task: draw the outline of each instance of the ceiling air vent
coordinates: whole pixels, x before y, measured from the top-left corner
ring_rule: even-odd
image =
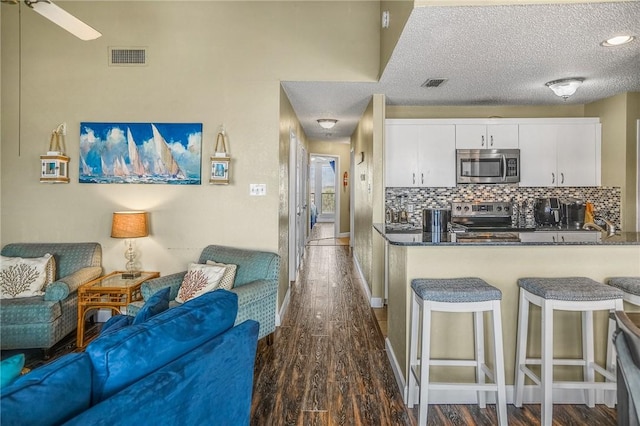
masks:
[[[445,78],[433,78],[425,81],[421,86],[421,87],[430,88],[434,88],[439,87],[447,81],[447,79]]]
[[[109,66],[142,66],[146,65],[146,48],[109,48]]]

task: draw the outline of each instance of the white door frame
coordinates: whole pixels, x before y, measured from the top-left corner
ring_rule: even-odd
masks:
[[[640,120],[637,120],[636,125],[636,129],[637,143],[636,148],[637,152],[636,165],[636,218],[636,232],[640,232]]]
[[[315,156],[318,157],[330,158],[335,160],[335,179],[334,183],[335,201],[334,226],[334,237],[337,238],[340,236],[340,212],[341,198],[340,191],[341,189],[340,184],[341,180],[340,173],[340,158],[338,155],[315,153],[310,153],[309,156],[310,158]],[[316,204],[319,200],[316,193]],[[310,172],[310,163],[309,165],[309,174]]]
[[[288,273],[290,282],[296,280],[298,269],[301,263],[304,252],[304,247],[308,233],[307,226],[308,221],[307,206],[307,190],[308,180],[306,176],[307,163],[306,158],[306,152],[304,148],[300,143],[294,130],[290,128],[289,187],[289,269]]]

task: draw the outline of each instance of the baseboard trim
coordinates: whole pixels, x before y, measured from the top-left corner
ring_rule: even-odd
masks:
[[[372,308],[380,308],[384,307],[384,299],[377,297],[372,297],[371,291],[367,282],[363,274],[359,263],[356,254],[353,255],[354,261],[359,279],[362,284],[362,287],[365,292],[367,300],[368,300]]]
[[[288,309],[288,307],[290,300],[290,285],[289,285],[279,312],[277,310],[276,313],[276,325],[278,328],[281,324],[281,320],[284,316]]]

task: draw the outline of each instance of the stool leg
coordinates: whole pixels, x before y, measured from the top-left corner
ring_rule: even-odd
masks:
[[[506,402],[506,388],[504,368],[503,340],[502,331],[500,301],[494,301],[493,306],[492,316],[494,340],[494,376],[497,387],[497,391],[496,410],[498,414],[499,426],[505,426],[508,424]]]
[[[417,297],[414,293],[412,298],[411,319],[411,323],[410,347],[408,379],[409,379],[408,388],[408,394],[406,403],[409,408],[413,408],[416,401],[417,380],[413,371],[415,366],[419,365],[417,353],[419,330],[420,326],[419,322],[421,307],[421,305]]]
[[[542,335],[541,344],[541,355],[542,359],[541,364],[541,386],[542,390],[541,407],[541,424],[544,426],[551,426],[552,422],[553,408],[553,398],[552,394],[553,382],[553,306],[549,301],[545,300],[542,304],[542,310],[541,314],[542,318],[541,331]]]
[[[474,314],[475,342],[476,362],[476,382],[480,384],[485,384],[485,374],[483,370],[483,365],[485,364],[484,341],[484,330],[483,311],[476,311]],[[477,391],[478,404],[480,408],[486,408],[486,393],[482,390]]]
[[[606,369],[616,377],[616,358],[617,356],[615,346],[613,343],[613,335],[617,327],[615,319],[610,316],[608,329],[607,340]],[[605,391],[605,403],[609,408],[613,408],[617,402],[617,391]],[[615,310],[623,310],[623,305],[622,301],[616,301],[616,308],[610,312],[613,314]],[[606,382],[612,382],[607,377]]]
[[[583,335],[582,339],[583,351],[583,359],[585,364],[583,368],[583,380],[588,383],[595,383],[595,371],[593,367],[594,359],[594,346],[593,311],[582,311],[582,331]],[[592,409],[595,405],[595,391],[592,387],[585,390],[586,405]]]
[[[516,366],[515,364],[514,405],[517,407],[522,407],[525,375],[521,367],[525,366],[526,358],[526,354],[528,327],[529,302],[526,298],[523,290],[520,288],[519,305],[518,328],[517,333]]]
[[[426,426],[427,422],[428,408],[429,369],[430,367],[430,336],[431,306],[430,302],[423,303],[422,316],[422,343],[421,348],[420,363],[419,410],[419,426]]]

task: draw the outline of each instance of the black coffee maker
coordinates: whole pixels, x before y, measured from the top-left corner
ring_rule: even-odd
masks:
[[[559,226],[562,222],[562,213],[560,199],[551,197],[553,198],[537,198],[534,207],[534,217],[536,224],[540,226]]]

